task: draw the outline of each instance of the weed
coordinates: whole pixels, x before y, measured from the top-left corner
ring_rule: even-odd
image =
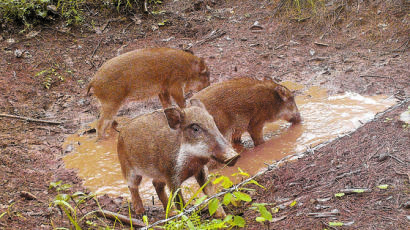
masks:
[[[65,79],[65,78],[62,74],[58,73],[61,72],[58,65],[54,65],[54,67],[51,67],[47,69],[40,71],[34,75],[36,76],[34,77],[42,77],[42,84],[46,89],[50,89],[51,86],[55,83],[59,82],[63,82]],[[65,71],[69,74],[71,74],[71,72],[67,71]]]

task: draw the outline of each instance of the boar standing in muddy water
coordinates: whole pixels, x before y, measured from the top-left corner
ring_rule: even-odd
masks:
[[[194,175],[200,187],[206,183],[208,172],[206,165],[211,158],[217,161],[232,166],[239,156],[232,148],[230,144],[218,130],[212,117],[206,110],[203,104],[198,100],[192,99],[190,107],[183,109],[173,107],[137,117],[121,127],[117,128],[119,132],[117,150],[122,172],[131,193],[135,212],[139,214],[144,213],[144,208],[139,193],[139,185],[143,176],[153,178],[153,184],[165,210],[169,201],[165,191],[165,184],[174,193],[186,179]],[[205,194],[212,195],[213,191],[212,182],[203,188]],[[226,215],[221,207],[217,211],[216,215],[221,216]],[[179,203],[184,203],[179,191]]]
[[[240,143],[242,134],[247,131],[250,135],[253,141],[255,146],[264,143],[263,136],[263,127],[266,122],[272,122],[276,120],[281,119],[294,123],[299,123],[301,120],[300,114],[296,105],[292,92],[285,87],[276,83],[271,80],[260,80],[248,78],[239,78],[218,83],[204,89],[193,96],[193,98],[199,99],[213,117],[217,126],[226,139],[230,140],[234,143]]]
[[[197,91],[210,85],[208,69],[203,59],[195,56],[192,53],[181,50],[169,48],[146,48],[128,52],[109,60],[102,65],[90,83],[87,90],[89,92],[92,87],[95,95],[101,103],[101,110],[100,117],[97,123],[97,135],[99,139],[104,136],[106,128],[111,126],[114,117],[126,98],[133,100],[143,100],[158,95],[163,108],[171,107],[171,95],[180,108],[185,108],[184,90],[192,90]]]

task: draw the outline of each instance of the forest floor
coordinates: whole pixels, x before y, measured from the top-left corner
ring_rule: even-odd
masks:
[[[198,56],[206,59],[213,83],[241,76],[255,77],[261,79],[266,77],[281,81],[293,81],[308,87],[316,85],[326,89],[330,95],[349,91],[365,95],[386,95],[395,97],[400,105],[364,125],[350,135],[338,139],[296,161],[288,162],[257,179],[267,189],[257,189],[253,193],[254,202],[282,207],[274,214],[273,221],[262,224],[255,221],[256,213],[245,206],[228,210],[232,214],[241,215],[245,218],[249,229],[334,229],[328,222],[339,221],[344,223],[343,229],[408,229],[410,225],[410,173],[409,128],[398,116],[409,108],[410,81],[409,40],[410,29],[409,4],[398,1],[381,1],[338,4],[336,0],[321,17],[295,19],[290,12],[286,11],[274,16],[278,1],[173,1],[167,1],[158,7],[166,12],[158,15],[103,13],[89,6],[83,26],[67,27],[59,20],[46,25],[39,25],[21,34],[21,27],[0,29],[0,113],[22,117],[61,122],[56,124],[0,116],[0,229],[50,229],[58,227],[73,228],[62,212],[51,204],[58,193],[88,192],[74,170],[65,169],[62,157],[68,153],[62,146],[65,137],[76,132],[82,125],[97,119],[99,104],[95,98],[86,96],[86,86],[96,71],[105,61],[127,51],[147,47],[159,47],[190,48]],[[127,215],[127,204],[123,199],[105,196],[98,197],[99,204],[90,198],[78,215],[98,209],[98,204],[105,209]],[[136,103],[122,109],[119,114],[136,115],[159,108],[158,100]],[[113,222],[91,218],[81,222],[82,228],[98,228],[93,224],[113,226]],[[333,195],[347,188],[370,189],[360,194],[353,193],[337,198]],[[147,207],[150,222],[164,218],[163,211]],[[73,186],[67,190],[49,189],[50,183],[60,180]],[[318,217],[316,213],[328,212],[326,217]],[[389,184],[387,189],[377,188],[381,184]],[[296,205],[288,205],[296,200]]]

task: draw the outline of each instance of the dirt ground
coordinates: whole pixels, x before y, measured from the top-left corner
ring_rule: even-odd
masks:
[[[20,26],[0,28],[1,57],[0,62],[0,113],[36,119],[62,122],[54,124],[4,117],[0,117],[0,229],[50,229],[58,227],[73,228],[60,210],[51,205],[58,192],[49,188],[50,183],[61,180],[73,186],[66,192],[87,191],[74,171],[65,169],[61,158],[70,151],[62,148],[63,139],[83,125],[97,119],[99,104],[95,98],[86,96],[85,88],[99,66],[107,60],[128,51],[145,47],[160,47],[191,48],[197,56],[204,57],[211,71],[212,83],[240,76],[263,78],[268,77],[280,81],[290,80],[307,86],[320,85],[331,94],[349,91],[365,95],[386,94],[406,102],[360,128],[351,135],[339,139],[297,161],[289,162],[259,178],[259,182],[267,188],[253,191],[255,202],[266,203],[273,207],[280,206],[271,223],[260,224],[255,221],[256,213],[246,207],[232,208],[229,212],[245,217],[248,229],[334,229],[327,224],[331,221],[340,221],[346,224],[342,229],[408,229],[410,225],[409,185],[410,173],[409,129],[398,119],[400,114],[408,108],[410,88],[409,48],[410,32],[409,3],[404,1],[331,1],[322,17],[296,19],[287,11],[281,11],[277,16],[273,16],[279,1],[166,1],[159,7],[166,12],[160,15],[126,14],[97,11],[98,7],[88,6],[84,25],[76,27],[66,27],[58,20],[22,33]],[[132,103],[124,107],[119,114],[136,115],[159,108],[159,102],[155,99],[147,102]],[[98,203],[105,209],[127,215],[127,203],[123,199],[101,196]],[[333,195],[347,188],[371,189],[361,194],[350,194],[337,198]],[[162,210],[148,208],[150,222],[163,218]],[[98,209],[96,202],[89,198],[82,213]],[[94,217],[89,219],[100,226],[114,225],[106,220],[98,221]],[[331,216],[318,218],[316,213],[330,212]],[[83,228],[98,228],[82,221]],[[389,184],[389,189],[376,188],[381,184]],[[290,207],[289,203],[295,200],[297,205]],[[165,26],[157,25],[165,20]]]

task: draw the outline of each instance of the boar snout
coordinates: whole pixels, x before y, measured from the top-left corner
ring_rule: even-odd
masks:
[[[224,151],[220,154],[212,155],[211,158],[220,163],[225,164],[229,166],[234,166],[240,156],[232,147],[226,147]]]
[[[299,112],[288,121],[291,122],[293,124],[297,124],[301,123],[302,119],[301,120],[301,116]]]

